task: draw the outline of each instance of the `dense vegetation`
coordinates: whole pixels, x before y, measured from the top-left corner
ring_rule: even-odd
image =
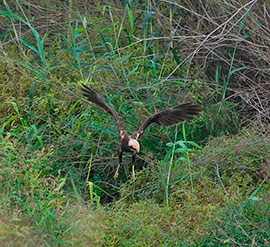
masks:
[[[0,166],[0,237],[2,246],[270,246],[270,151],[269,134],[270,106],[269,74],[270,50],[270,1],[227,1],[188,1],[148,1],[131,0],[123,1],[59,1],[4,1],[0,4]],[[196,102],[203,105],[204,113],[193,121],[170,128],[151,126],[140,140],[142,150],[136,165],[136,182],[130,179],[130,155],[125,155],[119,178],[115,181],[113,177],[118,161],[118,131],[113,119],[104,112],[81,97],[80,87],[82,83],[90,85],[103,96],[119,113],[128,131],[132,133],[145,118],[157,111],[184,102]]]

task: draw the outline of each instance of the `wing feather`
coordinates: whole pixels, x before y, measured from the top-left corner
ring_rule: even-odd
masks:
[[[115,119],[117,124],[120,131],[121,139],[125,132],[123,125],[120,118],[115,110],[111,107],[108,104],[103,97],[99,95],[99,94],[89,87],[85,85],[82,85],[82,88],[81,88],[83,96],[85,96],[86,97],[88,101],[92,102],[101,107],[108,113],[112,115]]]
[[[195,116],[200,115],[200,114],[202,110],[202,106],[197,104],[187,103],[185,104],[179,105],[162,111],[155,114],[149,117],[132,136],[133,138],[138,139],[144,133],[146,129],[150,124],[155,123],[159,125],[168,127],[169,126],[173,126],[182,122],[186,120],[192,120]]]

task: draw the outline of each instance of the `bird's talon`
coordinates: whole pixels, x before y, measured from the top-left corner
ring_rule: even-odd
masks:
[[[117,179],[119,175],[120,162],[117,167],[116,171],[114,175],[114,179]]]
[[[118,177],[119,175],[120,174],[116,171],[114,175],[114,176],[115,181]]]
[[[133,157],[132,171],[132,181],[134,182],[136,180],[135,173],[135,165],[134,167],[135,159],[135,154]]]

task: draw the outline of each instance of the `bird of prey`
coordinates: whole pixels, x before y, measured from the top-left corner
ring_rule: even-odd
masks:
[[[150,124],[155,123],[162,126],[172,126],[182,122],[186,120],[192,120],[196,116],[200,114],[202,110],[202,106],[197,104],[187,103],[169,108],[159,112],[147,118],[143,124],[131,135],[128,135],[127,131],[124,128],[120,118],[117,113],[105,100],[105,99],[92,89],[86,85],[82,85],[82,93],[87,99],[89,101],[101,107],[108,113],[112,115],[116,121],[120,134],[121,146],[119,152],[119,161],[117,169],[115,173],[114,178],[118,177],[119,168],[122,162],[122,158],[123,152],[132,152],[132,178],[134,181],[135,177],[134,167],[136,159],[136,155],[140,150],[140,145],[138,140],[142,135]]]

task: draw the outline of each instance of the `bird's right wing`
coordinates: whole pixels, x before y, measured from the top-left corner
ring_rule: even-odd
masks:
[[[138,139],[144,133],[146,129],[150,124],[155,123],[159,125],[169,127],[167,126],[172,126],[185,121],[186,120],[192,120],[195,116],[200,114],[202,110],[202,106],[197,104],[187,103],[185,104],[179,105],[162,111],[155,114],[149,117],[148,118],[139,128],[132,136],[133,138]]]
[[[121,138],[126,132],[120,119],[120,118],[115,110],[111,107],[108,104],[103,97],[99,95],[99,94],[89,87],[85,85],[81,85],[84,86],[81,88],[82,92],[82,93],[87,99],[87,100],[96,104],[103,108],[106,112],[112,115],[116,121],[117,124],[120,132]]]

